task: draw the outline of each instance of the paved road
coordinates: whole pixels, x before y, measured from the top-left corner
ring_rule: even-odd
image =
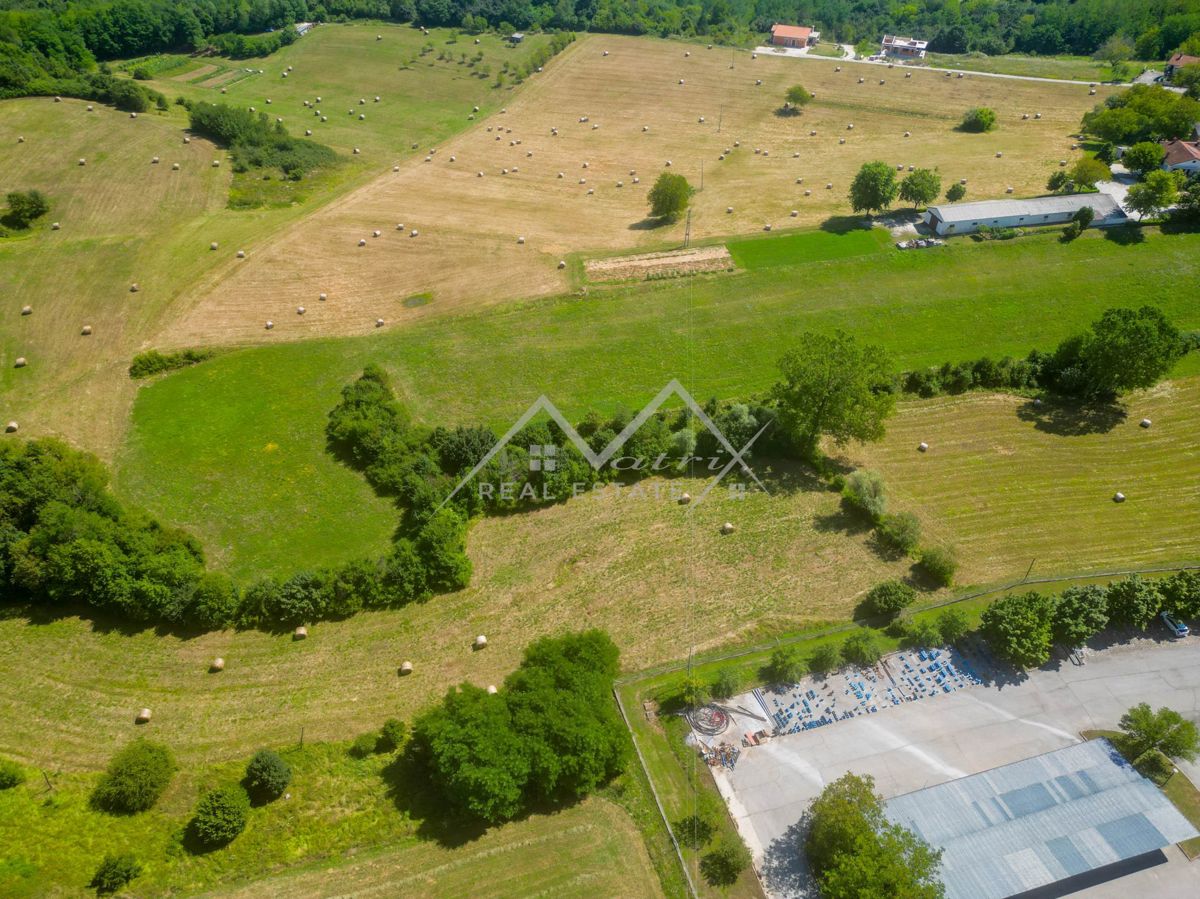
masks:
[[[872,775],[884,799],[1013,762],[1078,742],[1081,729],[1112,729],[1122,714],[1138,702],[1169,706],[1200,722],[1200,639],[1161,642],[1142,638],[1098,652],[1088,651],[1082,668],[1068,663],[1032,672],[1020,682],[1002,680],[930,699],[905,704],[815,730],[773,739],[765,745],[744,751],[733,773],[717,769],[716,778],[741,831],[775,895],[798,895],[796,861],[797,822],[824,785],[848,771]],[[1200,895],[1200,866],[1172,864],[1135,875],[1136,881],[1156,885],[1144,895],[1167,897]],[[1107,885],[1076,894],[1094,899],[1119,895]],[[1180,762],[1180,769],[1200,784],[1200,766]]]

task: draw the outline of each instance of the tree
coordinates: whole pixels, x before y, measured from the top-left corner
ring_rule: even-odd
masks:
[[[841,650],[835,643],[825,643],[817,647],[809,659],[809,668],[813,673],[818,675],[827,673],[839,667],[842,661]]]
[[[466,525],[461,516],[452,508],[448,506],[440,509],[432,515],[418,534],[415,545],[418,554],[424,564],[429,586],[435,590],[449,592],[463,589],[469,584],[473,565],[465,552]]]
[[[901,581],[893,579],[881,582],[870,589],[864,599],[864,604],[870,615],[893,617],[913,603],[917,595],[915,589],[909,585]]]
[[[1070,179],[1076,190],[1083,188],[1093,189],[1097,182],[1110,180],[1112,176],[1111,171],[1107,165],[1093,157],[1083,157],[1075,163],[1070,172]]]
[[[1130,41],[1122,35],[1114,34],[1108,37],[1093,54],[1093,58],[1107,63],[1111,66],[1115,66],[1132,58],[1134,52],[1134,48]]]
[[[202,797],[189,824],[190,834],[204,847],[217,847],[227,845],[244,830],[250,809],[250,798],[241,786],[232,785],[211,790]]]
[[[147,810],[155,804],[173,777],[176,766],[170,750],[165,746],[142,739],[137,739],[122,749],[114,756],[92,795],[92,801],[98,807],[109,812],[131,814]]]
[[[407,727],[403,721],[393,718],[388,718],[381,727],[377,741],[377,752],[393,752],[399,749],[404,745],[407,735]]]
[[[995,111],[987,107],[977,107],[969,110],[965,113],[959,127],[961,131],[980,133],[991,131],[996,127],[997,117]]]
[[[1165,376],[1184,353],[1185,347],[1178,330],[1156,306],[1143,306],[1136,310],[1124,308],[1108,308],[1085,334],[1078,348],[1078,361],[1086,394],[1099,398],[1115,396],[1130,390],[1149,388]]]
[[[770,680],[776,684],[793,684],[799,682],[807,669],[799,647],[792,645],[778,647],[772,651],[767,669]]]
[[[741,676],[736,668],[730,666],[719,669],[714,679],[711,690],[713,697],[720,699],[728,699],[737,693],[741,684]]]
[[[1109,584],[1106,591],[1107,609],[1110,620],[1115,624],[1145,630],[1161,609],[1163,598],[1155,582],[1145,580],[1135,574],[1123,580]]]
[[[1039,667],[1049,661],[1052,642],[1052,618],[1055,605],[1050,597],[1036,592],[1006,596],[994,602],[984,611],[981,621],[981,630],[993,652],[1019,668]]]
[[[785,94],[785,101],[788,108],[798,110],[810,103],[813,98],[812,94],[801,85],[797,84],[789,87]]]
[[[1165,151],[1160,143],[1149,141],[1144,141],[1135,144],[1127,149],[1121,159],[1122,164],[1128,169],[1142,177],[1161,166],[1165,157]]]
[[[47,198],[39,191],[35,189],[23,192],[19,191],[9,192],[6,196],[8,207],[8,212],[3,221],[17,229],[27,228],[32,222],[48,213],[50,207]]]
[[[1079,647],[1108,624],[1107,600],[1105,590],[1097,584],[1079,587],[1069,587],[1061,594],[1054,608],[1052,623],[1052,632],[1055,641],[1069,648]]]
[[[1147,215],[1155,216],[1178,201],[1182,179],[1178,176],[1183,173],[1158,170],[1148,173],[1142,182],[1130,186],[1126,196],[1125,209],[1137,213],[1140,221]]]
[[[89,886],[101,895],[115,893],[142,874],[142,867],[132,853],[107,853],[96,870]]]
[[[1200,99],[1200,64],[1190,64],[1176,69],[1172,76],[1172,85],[1185,89],[1187,98]]]
[[[672,173],[662,172],[647,195],[651,205],[650,216],[674,222],[686,211],[693,189],[684,176]]]
[[[736,882],[741,873],[750,863],[750,854],[740,839],[731,836],[724,839],[700,859],[700,871],[710,885],[717,886],[729,886]]]
[[[1120,720],[1119,727],[1133,742],[1135,749],[1133,754],[1135,759],[1149,752],[1157,750],[1172,758],[1181,758],[1193,762],[1200,753],[1200,736],[1196,724],[1186,719],[1176,711],[1165,707],[1152,711],[1148,703],[1142,703],[1130,709]]]
[[[680,685],[679,695],[684,704],[690,708],[697,708],[710,702],[712,695],[710,685],[694,674],[687,674]]]
[[[885,483],[879,473],[858,468],[848,476],[842,492],[843,500],[851,509],[864,515],[873,522],[881,522],[885,517],[887,499]]]
[[[912,512],[904,512],[893,515],[885,515],[878,527],[878,535],[883,543],[905,554],[911,553],[917,549],[921,534],[921,527],[919,519]]]
[[[919,556],[919,564],[929,577],[939,586],[948,587],[952,585],[958,566],[955,554],[951,548],[934,546],[921,549]]]
[[[1200,617],[1200,570],[1182,570],[1159,582],[1163,608],[1178,617],[1192,619]]]
[[[847,637],[842,646],[842,655],[850,663],[865,667],[876,664],[882,656],[882,649],[874,632],[866,629],[862,629]]]
[[[699,814],[694,814],[685,817],[675,822],[674,827],[675,832],[680,842],[696,851],[702,848],[712,839],[715,832],[713,824],[705,817]]]
[[[938,615],[937,625],[943,642],[950,645],[956,644],[966,636],[970,629],[968,616],[959,608],[949,608]]]
[[[1072,222],[1077,225],[1080,231],[1085,230],[1091,225],[1095,217],[1095,210],[1090,206],[1081,206],[1072,217]]]
[[[1073,190],[1074,185],[1070,175],[1067,171],[1060,169],[1053,172],[1047,181],[1047,189],[1056,193],[1061,192],[1067,192]]]
[[[838,330],[832,337],[808,332],[801,335],[796,348],[785,355],[779,363],[783,378],[772,387],[771,396],[779,411],[781,426],[803,452],[812,457],[822,436],[828,436],[840,447],[852,440],[866,442],[880,439],[884,433],[884,423],[894,406],[894,374],[887,352],[876,345],[860,345],[848,334]]]
[[[884,162],[876,161],[865,163],[860,169],[851,183],[849,194],[852,209],[856,212],[864,211],[869,214],[886,209],[895,200],[899,190],[892,166]]]
[[[268,802],[277,798],[282,794],[290,782],[292,774],[290,767],[284,759],[272,750],[262,749],[255,753],[247,767],[243,783],[248,794],[258,802]]]
[[[937,198],[941,190],[941,178],[935,170],[929,169],[916,169],[900,183],[899,192],[899,197],[903,200],[911,203],[915,206],[926,206]]]
[[[962,200],[965,196],[967,192],[966,186],[959,183],[953,183],[947,190],[945,196],[948,201],[953,203]]]

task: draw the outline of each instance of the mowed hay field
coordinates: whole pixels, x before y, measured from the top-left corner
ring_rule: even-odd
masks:
[[[573,253],[659,247],[682,239],[684,223],[658,228],[645,221],[648,189],[666,164],[704,190],[693,199],[692,236],[700,238],[817,223],[850,213],[846,189],[861,163],[872,160],[940,168],[946,183],[966,177],[973,198],[1040,194],[1050,172],[1082,152],[1069,149],[1083,113],[1110,91],[1090,97],[1086,86],[968,76],[960,79],[930,70],[860,66],[828,60],[758,57],[725,51],[645,38],[583,36],[531,80],[503,110],[402,165],[289,230],[235,276],[196,293],[193,312],[161,335],[169,343],[279,341],[321,334],[365,332],[382,316],[391,325],[455,309],[565,290],[572,270],[557,264]],[[982,104],[997,109],[1001,127],[990,135],[963,134],[954,129],[966,109]],[[801,116],[778,115],[786,87],[799,81],[817,94]],[[405,299],[430,292],[434,302],[410,309]],[[330,300],[314,311],[313,299],[323,291]],[[277,322],[269,336],[262,328],[267,317]],[[311,309],[303,318],[294,315],[297,304]]]
[[[1200,404],[1200,376],[1166,382],[1126,398],[1126,417],[1080,415],[1050,405],[1039,407],[1013,396],[963,397],[904,404],[889,426],[888,440],[852,454],[856,462],[881,471],[898,506],[919,511],[928,532],[957,547],[964,565],[959,578],[967,582],[988,582],[1021,574],[1034,562],[1033,576],[1159,566],[1200,561],[1197,533],[1200,505],[1200,425],[1194,413]],[[1112,501],[1118,490],[1127,497],[1123,504]],[[915,451],[920,441],[930,444],[927,453]],[[1153,421],[1149,430],[1138,426],[1143,417]]]

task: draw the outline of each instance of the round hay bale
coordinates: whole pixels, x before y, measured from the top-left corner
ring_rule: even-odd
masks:
[[[489,644],[486,636],[481,634],[474,639],[473,646],[475,650],[483,649]]]
[[[865,83],[865,78],[861,77],[858,78],[858,83],[861,84]]]
[[[449,158],[449,162],[453,163],[456,162],[456,156],[452,155]],[[532,152],[530,152],[526,154],[529,156],[532,156]]]
[[[998,150],[995,154],[995,158],[1002,158],[1003,156],[1003,152]]]
[[[28,315],[32,314],[32,306],[28,305],[24,305],[21,310],[21,315]]]
[[[761,86],[763,82],[762,81],[761,79],[756,79],[756,83],[755,81],[756,86]]]
[[[5,429],[7,433],[14,433],[19,430],[19,426],[18,422],[14,421],[9,421],[7,424]]]
[[[684,79],[679,79],[678,84],[680,85],[684,85]]]
[[[133,293],[139,292],[140,288],[139,284],[135,282],[135,283],[131,284],[130,288],[130,292]]]
[[[380,96],[375,96],[374,98],[374,102],[377,103],[381,102],[381,100]]]
[[[621,188],[623,188],[625,182],[621,181],[617,181],[616,183],[616,187]]]
[[[772,230],[772,225],[769,223],[763,226],[763,230],[768,232]]]
[[[578,183],[581,184],[586,184],[586,178],[581,177]]]
[[[640,183],[640,179],[639,177],[635,177],[632,179],[634,184]]]
[[[215,158],[212,162],[212,167],[215,168],[220,166],[220,160]]]
[[[485,689],[489,695],[495,695],[498,691],[496,685],[491,684]]]
[[[221,94],[227,94],[227,89],[225,88],[221,88]]]
[[[210,673],[217,673],[223,671],[225,667],[225,662],[223,658],[217,656],[211,663],[209,669]]]
[[[480,107],[476,106],[473,107],[473,112],[479,113],[478,112],[480,111]]]
[[[727,206],[726,211],[727,214],[731,214],[734,210],[734,206]]]
[[[756,60],[758,57],[757,58],[757,53],[752,53],[751,58]]]
[[[323,115],[322,114],[320,118],[322,123],[324,123],[328,121],[328,120],[327,116]]]
[[[373,230],[372,234],[374,238],[379,238],[381,235],[381,231],[377,229]]]
[[[323,292],[320,292],[318,298],[319,301],[323,302],[327,300],[327,294]]]
[[[1039,112],[1038,112],[1034,114],[1034,118],[1040,120],[1042,116],[1043,115]]]
[[[671,167],[672,165],[672,161],[668,159],[668,160],[665,161],[665,167]]]
[[[799,216],[798,215],[798,210],[794,209],[790,211],[790,216],[794,218]]]
[[[704,116],[700,116],[697,121],[702,124],[706,121]]]
[[[135,724],[146,724],[151,720],[152,714],[151,710],[147,708],[140,709],[135,718]]]
[[[376,40],[379,41],[383,40],[382,39],[382,35],[381,34],[377,34],[376,36]]]
[[[594,188],[589,188],[587,192],[588,197],[589,196],[594,195]]]
[[[365,114],[359,114],[358,118],[360,121],[365,120]]]
[[[582,168],[586,169],[589,167],[589,163],[585,161],[582,164]]]
[[[1010,194],[1014,193],[1014,188],[1011,186],[1007,186],[1006,189],[1006,194]]]
[[[1097,93],[1095,89],[1091,89],[1089,92],[1089,96],[1093,96]]]
[[[265,101],[267,105],[270,105],[272,102],[273,101],[269,98],[268,97]]]
[[[312,130],[307,128],[305,132],[306,136],[311,136],[313,132],[312,131]]]
[[[307,309],[303,306],[298,306],[296,311],[298,315],[304,315]]]
[[[481,178],[485,176],[484,175],[483,171],[478,171],[477,173],[477,177]],[[560,172],[560,176],[561,178],[561,174]]]
[[[769,155],[769,151],[765,149],[761,152],[764,157],[768,157]]]
[[[724,535],[728,535],[734,532],[734,526],[729,522],[725,522],[721,527],[720,532]]]
[[[563,270],[561,269],[565,269],[567,264],[565,260],[560,260],[558,263],[558,269]]]
[[[1117,491],[1114,495],[1112,500],[1116,503],[1122,503],[1126,500],[1126,496],[1121,492]]]
[[[132,119],[136,119],[138,115],[135,111],[130,113],[130,118]]]
[[[803,177],[797,177],[795,181],[796,184],[802,184],[803,182]]]
[[[686,505],[690,503],[692,498],[689,493],[685,492],[678,498],[678,503],[681,505]]]
[[[896,171],[903,171],[904,169],[904,165],[902,164],[897,164],[896,169]]]
[[[842,71],[842,67],[840,66],[835,66],[835,72],[840,72]]]
[[[157,156],[153,156],[155,157],[152,157],[151,164],[159,164],[160,160],[161,159]]]
[[[810,136],[815,136],[817,135],[817,131],[815,129],[811,129],[809,133]]]
[[[172,171],[179,171],[181,167],[179,163],[173,163],[172,166]]]
[[[833,188],[833,184],[831,183],[827,183],[826,188],[827,190],[831,190]]]
[[[853,123],[848,123],[847,126],[847,130],[852,130],[855,128],[854,127]]]
[[[1066,167],[1068,163],[1069,162],[1065,159],[1060,159],[1059,164],[1060,167]]]
[[[383,327],[385,323],[383,318],[378,318],[375,322],[375,327],[378,328]]]
[[[84,158],[79,158],[78,161],[78,165],[81,166],[85,166],[86,164],[86,159]]]
[[[1023,113],[1022,116],[1022,120],[1028,120],[1031,116],[1027,113]]]
[[[22,136],[18,136],[17,141],[18,144],[23,143],[25,142],[25,138]]]
[[[54,99],[54,103],[58,103],[62,102],[62,98],[59,96],[55,96]]]
[[[81,330],[81,336],[91,336],[93,328],[89,325],[84,325]]]
[[[399,165],[394,165],[392,170],[394,173],[398,173],[400,169]]]
[[[846,142],[845,138],[839,138],[839,145],[844,145]]]
[[[1071,146],[1071,150],[1077,150],[1080,146],[1076,143],[1072,143]]]
[[[968,183],[966,178],[961,178],[959,183],[964,186]]]
[[[219,247],[219,243],[214,241],[210,243],[210,250],[213,251],[217,250]]]
[[[642,128],[642,132],[644,133],[649,131],[649,126],[647,125],[643,125]]]
[[[910,172],[914,171],[915,167],[911,164],[907,166],[907,170]]]
[[[602,53],[602,56],[606,57],[609,55],[609,51],[608,50],[604,50]]]
[[[411,661],[403,661],[399,670],[401,676],[406,676],[411,674],[413,670],[413,665]]]
[[[811,190],[807,188],[804,192],[804,196],[806,196],[806,197],[811,195]]]
[[[910,78],[912,77],[912,73],[910,72],[906,72],[905,74],[905,78]]]
[[[926,442],[920,442],[917,447],[918,451],[923,453],[927,451],[929,447]]]
[[[880,85],[884,85],[885,83],[885,79],[880,79],[879,83]]]
[[[685,58],[690,57],[690,51],[686,51],[685,50],[684,55]]]
[[[410,238],[415,238],[419,235],[417,234],[419,233],[417,229],[412,229],[410,232]]]
[[[1152,423],[1150,419],[1144,418],[1140,421],[1139,425],[1141,428],[1146,429],[1150,428]]]
[[[911,132],[909,131],[905,131],[903,135],[905,138],[909,138],[911,136]]]
[[[246,254],[244,250],[238,250],[236,254],[236,257],[240,259],[244,259]]]
[[[353,153],[354,155],[358,155],[360,154],[360,150],[357,146],[353,148]]]
[[[359,105],[365,105],[365,98],[360,98],[358,102],[359,102]]]
[[[318,103],[322,102],[322,98],[319,96],[318,95],[315,99],[315,102]]]
[[[55,231],[60,230],[61,226],[59,222],[53,222],[50,229]]]
[[[360,238],[358,242],[358,246],[361,247],[365,247],[366,245],[366,240]]]
[[[308,635],[307,628],[303,626],[299,626],[295,628],[292,639],[297,641],[306,639]]]
[[[525,238],[522,236],[518,236],[517,240],[517,244],[522,245],[525,243]]]

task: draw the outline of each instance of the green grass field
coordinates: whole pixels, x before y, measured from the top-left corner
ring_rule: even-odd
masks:
[[[1112,68],[1107,64],[1086,56],[1026,56],[1018,54],[1010,54],[999,56],[988,56],[981,54],[947,54],[929,53],[926,60],[931,67],[999,74],[1093,82],[1102,82],[1112,79]],[[1155,68],[1160,67],[1159,63],[1143,63],[1133,62],[1133,66],[1139,71],[1144,66]]]
[[[885,252],[891,246],[891,236],[884,228],[867,230],[857,229],[843,232],[807,231],[785,235],[725,242],[735,262],[742,268],[753,269],[788,266]]]
[[[398,392],[421,421],[449,425],[485,423],[502,431],[542,392],[576,420],[593,408],[611,412],[622,403],[637,409],[674,376],[699,398],[738,398],[766,388],[776,378],[776,362],[799,330],[841,328],[888,347],[901,368],[1049,348],[1112,305],[1159,304],[1183,328],[1200,326],[1200,312],[1180,286],[1200,273],[1200,235],[1149,235],[1143,244],[1125,246],[1092,234],[1065,248],[1049,233],[998,244],[959,242],[931,252],[891,251],[875,256],[777,266],[739,274],[636,285],[465,316],[436,319],[396,332],[237,351],[148,385],[139,392],[129,441],[118,458],[118,490],[166,519],[196,531],[215,555],[239,574],[293,571],[299,557],[312,565],[353,557],[383,544],[396,516],[386,504],[370,501],[325,449],[322,428],[341,388],[369,362],[380,362],[392,372]]]

